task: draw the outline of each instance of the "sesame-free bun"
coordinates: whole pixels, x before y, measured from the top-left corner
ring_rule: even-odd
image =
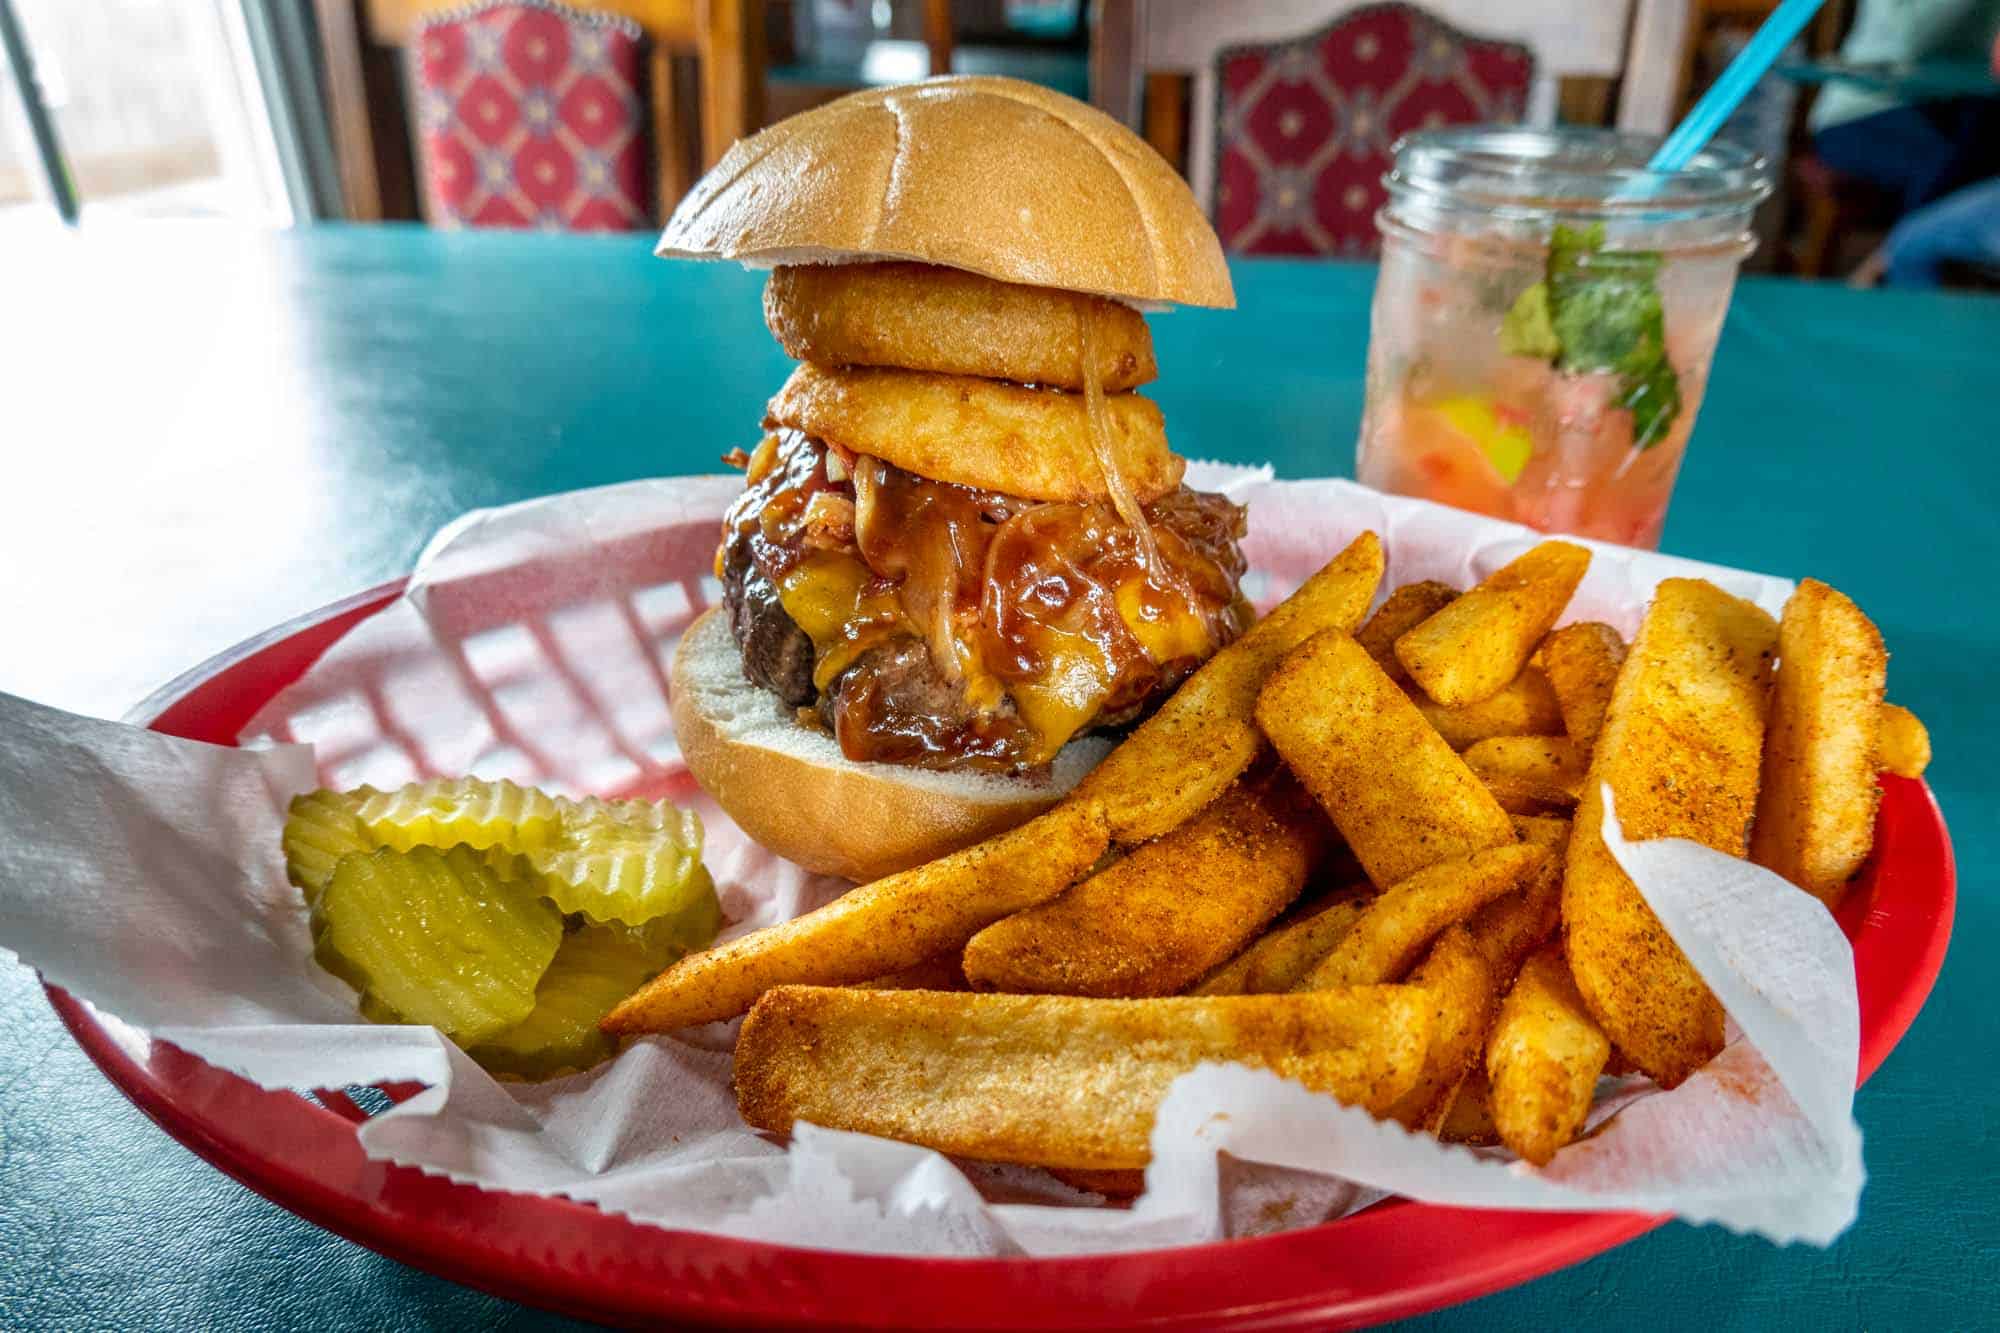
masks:
[[[1135,303],[1234,307],[1234,294],[1217,237],[1182,178],[1148,145],[1116,120],[1071,98],[1027,82],[997,77],[948,76],[897,87],[865,90],[787,119],[735,144],[677,207],[656,249],[660,255],[736,260],[760,266],[901,259],[959,268],[1006,282],[1089,292]]]
[[[711,608],[690,625],[678,646],[671,671],[671,711],[679,750],[693,777],[756,843],[810,870],[864,882],[937,858],[1025,822],[1057,802],[1110,749],[1110,741],[1092,736],[1071,742],[1057,756],[1046,779],[1007,778],[972,772],[943,772],[848,760],[828,733],[799,722],[794,710],[746,678],[725,609]]]

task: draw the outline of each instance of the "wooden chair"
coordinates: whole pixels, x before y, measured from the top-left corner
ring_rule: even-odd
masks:
[[[701,171],[714,164],[732,143],[761,127],[763,118],[764,6],[761,0],[562,0],[571,9],[615,14],[635,21],[650,40],[650,114],[660,213],[670,212]],[[408,156],[396,139],[407,122],[399,79],[385,76],[371,54],[382,49],[405,52],[425,20],[465,8],[465,0],[315,0],[347,213],[356,220],[376,220],[411,208],[409,181],[386,179],[409,175]],[[692,58],[699,89],[691,91],[676,62]],[[698,145],[689,114],[697,100],[700,129]]]
[[[1231,90],[1221,78],[1223,59],[1257,47],[1286,45],[1329,32],[1342,23],[1395,11],[1432,25],[1424,31],[1493,70],[1486,87],[1457,104],[1410,108],[1411,123],[1373,127],[1381,151],[1399,131],[1430,124],[1499,118],[1549,124],[1555,119],[1561,82],[1572,79],[1620,80],[1615,122],[1625,130],[1662,133],[1672,120],[1690,14],[1686,0],[1646,0],[1578,5],[1560,0],[1432,0],[1413,6],[1371,4],[1361,0],[1274,0],[1254,6],[1209,4],[1196,0],[1103,0],[1093,54],[1095,99],[1101,108],[1141,129],[1171,163],[1183,161],[1196,197],[1217,218],[1220,110]],[[1511,86],[1519,72],[1502,66],[1519,51],[1532,59],[1524,94],[1517,103]],[[1380,197],[1372,183],[1350,210],[1370,216]],[[1184,152],[1180,125],[1184,116],[1188,126]],[[1345,243],[1323,249],[1353,252]]]

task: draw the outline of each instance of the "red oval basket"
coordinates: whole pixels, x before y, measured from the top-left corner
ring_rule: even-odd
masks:
[[[1645,1215],[1508,1212],[1389,1202],[1336,1222],[1266,1237],[1167,1250],[1065,1259],[953,1259],[885,1257],[801,1249],[642,1226],[569,1200],[485,1191],[365,1158],[353,1128],[367,1114],[336,1092],[315,1103],[289,1092],[268,1092],[100,1014],[53,987],[50,1001],[77,1041],[119,1089],[178,1141],[259,1194],[307,1219],[404,1263],[511,1299],[589,1319],[624,1324],[682,1321],[763,1327],[1092,1329],[1131,1326],[1257,1329],[1348,1327],[1418,1313],[1508,1287],[1597,1254],[1664,1221]],[[1949,938],[1956,889],[1951,847],[1941,814],[1923,783],[1885,776],[1876,858],[1839,913],[1854,946],[1861,1016],[1860,1075],[1865,1081],[1905,1032],[1931,990]],[[299,676],[348,629],[395,598],[401,585],[391,583],[280,627],[208,662],[159,691],[128,719],[182,737],[228,744],[263,704]]]

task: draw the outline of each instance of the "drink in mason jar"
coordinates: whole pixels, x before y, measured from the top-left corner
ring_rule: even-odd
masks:
[[[1604,131],[1481,128],[1425,132],[1400,142],[1380,223],[1385,241],[1375,295],[1357,476],[1367,484],[1561,532],[1638,546],[1656,546],[1740,265],[1751,248],[1750,213],[1770,188],[1761,158],[1723,144],[1704,150],[1682,173],[1645,172],[1653,141]]]

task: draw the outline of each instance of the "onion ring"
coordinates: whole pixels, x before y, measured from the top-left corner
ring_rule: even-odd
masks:
[[[1096,316],[1097,368],[1106,393],[1122,392],[1153,380],[1157,373],[1150,333],[1140,312],[1118,302],[1075,292],[1005,283],[960,270],[911,262],[781,266],[771,274],[765,293],[766,323],[793,358],[825,366],[887,366],[1081,390],[1086,382],[1077,316],[1086,309]]]
[[[968,377],[878,368],[829,369],[809,364],[800,365],[769,405],[768,423],[794,429],[855,454],[872,456],[923,477],[1034,500],[1076,502],[1109,500],[1110,494],[1091,435],[1083,396]],[[1186,462],[1169,450],[1158,405],[1133,393],[1105,396],[1110,460],[1143,505],[1179,487]]]

